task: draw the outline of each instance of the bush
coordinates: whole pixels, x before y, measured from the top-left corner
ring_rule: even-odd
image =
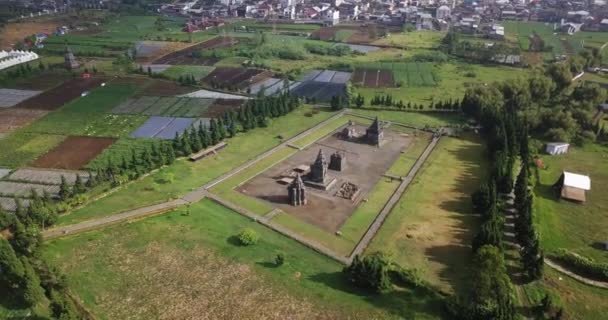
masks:
[[[343,269],[343,273],[345,274],[348,280],[358,287],[371,290],[378,293],[383,292],[391,288],[391,284],[390,279],[388,274],[391,263],[386,255],[380,252],[376,252],[361,258],[357,255],[356,255],[351,264]]]
[[[246,246],[252,245],[256,244],[259,240],[259,236],[255,230],[249,228],[245,228],[239,233],[237,237],[241,245]]]
[[[596,262],[592,259],[584,257],[564,249],[560,249],[550,256],[559,262],[559,263],[577,273],[590,278],[601,281],[608,281],[608,264]]]
[[[275,258],[275,264],[277,267],[283,265],[285,260],[285,257],[283,253],[278,253]]]
[[[397,279],[404,284],[416,288],[423,287],[427,286],[424,280],[420,274],[419,270],[415,269],[408,269],[401,267],[394,271]]]

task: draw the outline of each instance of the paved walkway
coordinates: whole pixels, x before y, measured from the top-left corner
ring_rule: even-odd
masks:
[[[128,220],[132,220],[157,214],[162,213],[188,203],[182,199],[175,200],[146,207],[144,207],[117,214],[90,220],[84,221],[80,223],[65,226],[61,226],[45,230],[41,233],[44,239],[52,239],[67,235],[74,234],[99,228],[108,225],[120,223]]]
[[[406,177],[405,177],[391,197],[387,202],[382,209],[352,252],[348,261],[352,261],[356,255],[360,255],[367,247],[385,220],[388,215],[399,200],[426,160],[439,141],[441,136],[438,136],[433,138],[416,162]]]

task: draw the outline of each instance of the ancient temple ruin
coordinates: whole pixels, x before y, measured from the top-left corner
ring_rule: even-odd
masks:
[[[310,172],[308,178],[313,182],[324,184],[325,180],[327,174],[328,164],[322,149],[320,149],[316,159],[314,163],[310,167]]]
[[[346,169],[346,156],[340,152],[336,151],[335,153],[330,156],[330,160],[329,167],[330,170],[338,171],[342,171]]]
[[[331,188],[336,181],[335,176],[328,175],[328,162],[321,148],[320,149],[315,161],[310,167],[310,171],[306,177],[304,181],[308,186],[318,189],[327,190]]]
[[[287,188],[288,190],[288,199],[290,204],[294,206],[301,206],[307,203],[306,193],[306,189],[301,177],[298,173],[296,177],[292,182]]]
[[[64,57],[65,62],[65,67],[69,70],[75,69],[79,67],[79,65],[74,55],[69,47],[66,47],[66,51]]]
[[[378,117],[376,117],[371,126],[367,129],[366,130],[365,139],[367,143],[378,146],[381,144],[384,134],[383,129],[380,125],[380,123],[378,119]]]

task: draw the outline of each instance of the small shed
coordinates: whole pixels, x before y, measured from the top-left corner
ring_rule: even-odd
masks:
[[[586,191],[591,190],[591,184],[589,176],[564,171],[555,185],[556,188],[559,188],[561,198],[562,198],[579,202],[586,202]]]
[[[553,143],[547,143],[546,148],[546,152],[551,155],[556,155],[568,153],[569,145],[568,143],[560,142],[555,142]]]

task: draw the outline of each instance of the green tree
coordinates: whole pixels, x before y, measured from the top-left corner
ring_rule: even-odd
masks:
[[[67,200],[71,195],[71,191],[66,179],[65,176],[61,175],[61,180],[60,184],[59,193],[58,194],[60,199],[63,201]]]
[[[362,258],[356,255],[350,265],[344,268],[343,271],[349,281],[359,287],[377,292],[382,292],[388,290],[391,286],[390,279],[388,273],[390,264],[387,260],[385,255],[379,252],[374,252],[374,253],[367,255]]]

